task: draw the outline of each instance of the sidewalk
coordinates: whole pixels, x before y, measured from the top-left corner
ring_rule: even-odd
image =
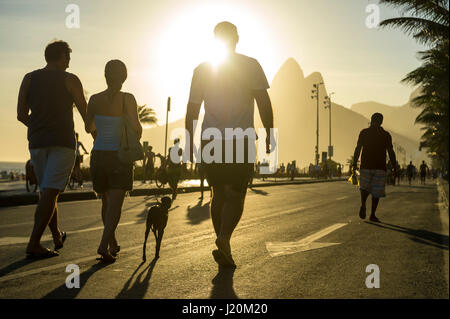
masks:
[[[27,193],[24,181],[16,181],[18,182],[0,183],[0,207],[4,207],[26,205],[36,204],[38,200],[38,193]],[[252,187],[262,187],[282,185],[301,184],[341,181],[346,181],[348,177],[328,179],[296,178],[292,181],[288,178],[279,178],[269,177],[264,180],[260,179],[254,179]],[[85,182],[82,189],[78,188],[71,190],[67,187],[66,191],[60,195],[58,202],[96,199],[97,197],[92,188],[92,182]],[[158,188],[154,182],[150,185],[148,181],[144,184],[140,181],[134,181],[133,188],[129,196],[144,196],[153,195],[172,194],[167,184],[162,188]],[[185,180],[179,183],[178,193],[196,192],[200,192],[200,180]],[[205,190],[208,191],[207,183],[205,180]]]
[[[438,181],[437,185],[438,187],[439,195],[441,198],[443,203],[446,205],[446,206],[448,210],[449,204],[449,185],[447,181],[441,178]]]

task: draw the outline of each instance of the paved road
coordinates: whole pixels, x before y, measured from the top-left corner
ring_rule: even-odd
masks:
[[[448,298],[448,211],[441,209],[435,185],[387,187],[388,197],[380,202],[379,217],[383,223],[375,224],[358,218],[359,194],[355,187],[345,182],[316,184],[276,186],[249,190],[244,215],[232,240],[233,254],[238,267],[235,271],[219,271],[211,256],[211,251],[214,247],[214,237],[208,212],[210,200],[199,202],[198,193],[180,194],[170,214],[159,261],[141,264],[141,253],[145,219],[144,208],[154,202],[154,197],[127,197],[117,236],[123,249],[116,264],[101,267],[95,263],[95,254],[102,230],[99,200],[60,203],[62,229],[69,233],[60,257],[27,263],[24,258],[25,245],[32,226],[34,205],[0,209],[0,298],[236,298]],[[81,289],[68,289],[65,284],[67,264],[78,264],[81,274]],[[377,264],[380,271],[380,288],[368,289],[365,284],[368,264]],[[150,256],[154,248],[154,241],[152,237],[148,249]]]

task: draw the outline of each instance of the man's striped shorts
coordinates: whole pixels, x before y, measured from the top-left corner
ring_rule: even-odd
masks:
[[[376,198],[385,197],[386,171],[382,170],[374,169],[360,169],[360,189],[365,190],[371,194]]]

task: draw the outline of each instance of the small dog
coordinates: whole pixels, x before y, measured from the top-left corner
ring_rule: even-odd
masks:
[[[160,204],[159,202],[150,208],[147,215],[146,227],[145,238],[143,248],[143,262],[147,261],[146,260],[146,244],[147,240],[150,230],[152,230],[155,236],[156,244],[155,258],[159,258],[159,253],[162,239],[166,225],[167,225],[169,208],[171,207],[172,201],[169,197],[166,196],[162,198]]]

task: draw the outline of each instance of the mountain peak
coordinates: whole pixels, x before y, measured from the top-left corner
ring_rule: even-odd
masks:
[[[279,83],[290,83],[294,85],[298,85],[304,81],[304,75],[303,71],[297,61],[293,58],[288,58],[283,64],[278,71],[273,79],[271,87],[277,87]]]
[[[301,73],[302,77],[304,77],[303,72],[299,64],[294,58],[290,57],[284,62],[279,71],[285,70],[289,70],[292,72],[296,72]]]

